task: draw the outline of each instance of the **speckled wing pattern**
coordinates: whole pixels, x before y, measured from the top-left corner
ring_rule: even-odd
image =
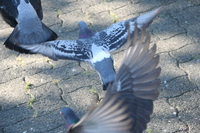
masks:
[[[99,43],[96,45],[102,46],[108,51],[113,51],[119,48],[124,44],[126,43],[127,39],[129,26],[129,22],[125,21],[124,21],[114,24],[107,28],[95,34],[96,37],[97,35],[100,41],[101,39],[101,43]],[[133,25],[134,27],[134,24]]]
[[[156,44],[149,50],[150,39],[150,35],[145,36],[146,31],[143,28],[140,38],[138,36],[138,28],[136,28],[134,32],[134,39],[130,40],[129,38],[128,42],[130,45],[126,51],[123,62],[119,70],[116,78],[114,82],[110,88],[108,88],[106,95],[110,95],[115,93],[120,92],[119,99],[124,99],[127,106],[130,114],[130,118],[132,118],[132,126],[131,133],[142,133],[146,128],[147,123],[150,121],[150,116],[153,110],[153,101],[158,97],[159,93],[158,89],[157,89],[161,82],[158,76],[160,75],[161,69],[160,67],[157,67],[159,60],[159,56],[155,56],[156,48]]]
[[[81,61],[88,61],[92,56],[91,47],[90,49],[91,45],[87,45],[87,47],[81,40],[58,40],[46,42],[38,44],[28,45],[18,45],[21,47],[28,50],[32,53],[34,53],[41,54],[50,58],[54,60],[63,59],[69,59]]]
[[[134,18],[116,23],[105,29],[95,34],[96,38],[100,38],[98,39],[102,41],[102,42],[97,44],[97,45],[102,46],[108,51],[112,52],[113,51],[119,48],[126,43],[128,35],[128,30],[132,36],[133,33],[135,28],[135,23],[136,21],[138,25],[137,25],[139,29],[144,26],[148,27],[152,22],[153,20],[161,10],[163,8],[161,7],[160,7],[156,9],[146,13]]]
[[[121,107],[122,104],[123,106],[123,100],[116,102],[116,100],[118,96],[118,94],[114,94],[116,95],[109,96],[104,98],[104,99],[100,104],[99,106],[89,111],[82,117],[80,121],[71,127],[68,131],[70,133],[130,133],[131,124],[131,120],[129,119],[127,119],[129,114],[127,112],[126,114],[124,113],[127,109],[127,107],[125,106]]]

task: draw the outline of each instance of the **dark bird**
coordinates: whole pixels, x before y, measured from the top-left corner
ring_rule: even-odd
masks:
[[[57,38],[57,34],[55,33],[49,28],[44,24],[41,21],[43,17],[42,7],[41,4],[41,0],[1,0],[0,3],[0,12],[4,20],[12,27],[14,27],[13,31],[4,44],[9,49],[17,51],[21,53],[32,53],[18,46],[20,44],[32,44],[39,43],[47,41],[55,40]]]
[[[132,35],[135,28],[134,24],[137,20],[137,25],[140,30],[143,25],[149,26],[150,24],[160,11],[161,7],[152,11],[137,17],[131,19],[116,23],[105,29],[101,31],[96,33],[90,29],[88,27],[84,21],[79,22],[80,32],[78,40],[58,40],[46,42],[38,44],[30,45],[25,44],[19,45],[20,47],[30,51],[32,53],[38,53],[48,57],[54,60],[63,59],[68,59],[80,61],[84,61],[89,62],[92,67],[97,71],[100,76],[103,85],[103,89],[106,90],[109,83],[114,81],[116,74],[113,64],[113,58],[109,52],[111,52],[119,48],[126,43],[128,35],[128,30]]]
[[[130,44],[128,48],[125,52],[124,58],[119,70],[113,83],[109,84],[105,97],[98,107],[91,108],[80,120],[71,108],[67,107],[62,108],[61,113],[64,117],[68,133],[127,133],[125,132],[134,133],[141,133],[147,128],[147,124],[150,120],[150,116],[153,111],[153,101],[158,98],[159,93],[158,88],[161,82],[161,80],[157,77],[160,75],[161,69],[160,67],[157,67],[159,60],[159,55],[155,56],[156,48],[155,43],[150,50],[149,48],[150,40],[150,35],[146,33],[145,28],[143,28],[140,37],[138,35],[138,30],[136,27],[133,40],[128,39],[128,44]]]

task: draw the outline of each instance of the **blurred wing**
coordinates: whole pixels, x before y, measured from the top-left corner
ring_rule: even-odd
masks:
[[[105,97],[105,99],[101,102],[99,106],[92,110],[91,110],[84,116],[82,118],[78,123],[71,127],[72,128],[68,131],[70,132],[77,133],[130,133],[130,132],[131,124],[130,126],[131,120],[129,119],[127,119],[129,115],[129,113],[123,113],[127,110],[127,106],[124,106],[123,101],[124,100],[116,101],[118,95],[110,95],[109,97]]]
[[[80,42],[73,40],[68,40],[70,41],[64,40],[58,40],[54,41],[51,41],[38,44],[29,45],[21,44],[17,46],[20,46],[22,48],[30,51],[30,53],[41,54],[50,58],[54,60],[63,59],[68,59],[72,60],[85,61],[89,60],[92,55],[90,51],[81,46]]]
[[[143,29],[140,37],[138,37],[138,28],[135,29],[134,37],[131,41],[129,38],[128,42],[130,45],[125,54],[123,62],[121,66],[117,75],[116,79],[110,88],[108,88],[107,95],[118,92],[125,92],[120,94],[121,98],[125,99],[125,103],[128,105],[129,112],[131,113],[130,116],[133,120],[133,124],[132,131],[134,133],[140,133],[146,129],[146,125],[150,120],[150,116],[153,110],[153,101],[158,97],[159,93],[158,89],[157,89],[161,82],[158,78],[162,69],[157,67],[159,60],[159,56],[155,56],[156,48],[156,44],[149,50],[150,39],[150,35],[148,33],[146,39],[145,37],[146,31]]]
[[[150,39],[150,35],[148,33],[146,39],[145,36],[146,32],[144,28],[143,29],[141,35],[141,37],[138,37],[138,28],[135,29],[134,37],[132,40],[128,40],[130,44],[130,45],[125,54],[124,59],[120,68],[117,75],[116,79],[113,84],[109,91],[113,91],[114,92],[118,91],[133,90],[135,96],[140,98],[154,100],[157,98],[159,93],[157,89],[160,84],[160,79],[158,79],[159,74],[160,76],[161,69],[157,67],[159,60],[159,56],[155,56],[156,49],[156,45],[152,45],[154,46],[149,50]]]

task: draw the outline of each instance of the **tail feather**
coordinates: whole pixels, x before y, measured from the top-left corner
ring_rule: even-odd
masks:
[[[35,31],[28,34],[26,33],[28,32],[23,32],[23,29],[19,29],[18,26],[18,24],[5,42],[4,45],[8,48],[12,50],[18,51],[18,52],[27,54],[30,53],[30,54],[32,53],[28,50],[24,49],[18,46],[21,44],[27,44],[25,45],[41,43],[43,42],[50,41],[57,39],[57,34],[44,24],[42,22],[42,27],[40,31],[36,30]]]

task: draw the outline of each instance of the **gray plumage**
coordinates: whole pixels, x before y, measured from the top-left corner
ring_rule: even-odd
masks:
[[[15,28],[4,44],[9,49],[17,51],[21,53],[31,53],[31,52],[22,48],[17,45],[22,44],[32,44],[39,43],[47,41],[55,40],[57,37],[56,33],[55,33],[49,28],[44,24],[40,21],[43,17],[41,2],[40,0],[4,0],[0,1],[0,14],[1,12],[3,19],[11,26]]]
[[[156,44],[149,50],[150,39],[150,35],[146,33],[145,29],[143,27],[142,33],[140,37],[138,35],[138,30],[136,27],[133,40],[129,39],[127,43],[130,44],[128,48],[125,52],[124,59],[115,79],[113,83],[109,85],[106,94],[105,98],[99,106],[94,109],[89,111],[81,118],[79,122],[75,123],[71,122],[71,126],[67,126],[68,133],[116,133],[142,133],[146,128],[147,124],[150,120],[150,116],[153,111],[153,101],[158,97],[159,93],[158,89],[157,89],[161,82],[158,76],[160,75],[161,69],[160,67],[157,67],[159,60],[159,56],[155,56],[156,48]],[[73,120],[73,116],[71,119],[64,119],[69,122]],[[123,109],[123,111],[118,112],[119,109]],[[69,113],[64,114],[69,116]],[[124,127],[122,132],[121,127]],[[113,108],[114,105],[117,108]],[[109,103],[111,100],[112,104]],[[131,36],[129,33],[129,37]],[[127,116],[123,115],[127,114]],[[72,112],[72,110],[69,111]]]
[[[33,53],[38,53],[48,57],[54,60],[64,59],[68,59],[82,61],[86,61],[90,63],[90,64],[99,74],[103,84],[103,89],[105,90],[107,89],[107,85],[115,79],[116,75],[113,65],[113,60],[111,54],[109,53],[119,48],[126,43],[128,35],[128,30],[132,34],[134,33],[135,25],[134,25],[136,21],[140,30],[142,25],[148,26],[153,20],[161,10],[161,7],[152,11],[137,17],[127,20],[114,24],[107,28],[101,31],[96,33],[90,30],[82,20],[79,24],[80,28],[80,34],[78,40],[59,40],[46,42],[38,44],[30,45],[23,44],[19,46]],[[104,76],[109,75],[111,76]]]

